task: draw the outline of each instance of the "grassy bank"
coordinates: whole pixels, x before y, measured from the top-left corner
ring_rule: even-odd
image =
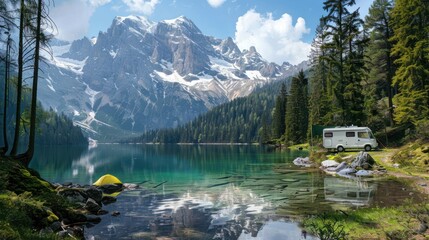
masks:
[[[428,214],[429,212],[429,204],[418,204],[408,203],[401,206],[386,208],[377,207],[373,208],[364,208],[352,211],[344,212],[332,212],[316,216],[316,217],[305,219],[304,224],[305,228],[319,236],[322,239],[388,239],[428,239],[427,226],[426,224],[429,220]]]
[[[426,200],[420,202],[412,201],[412,196],[410,196],[410,200],[400,206],[388,207],[384,207],[380,206],[376,207],[362,208],[354,210],[325,213],[309,218],[304,221],[304,227],[317,235],[322,239],[423,239],[429,239],[428,222],[429,224],[429,212],[428,195],[426,195]],[[411,188],[414,188],[423,193],[429,194],[428,184],[429,186],[429,142],[420,141],[416,141],[398,148],[389,148],[370,152],[370,155],[376,160],[377,164],[382,166],[388,170],[389,177],[394,178],[402,182]],[[324,160],[329,159],[340,161],[344,159],[357,154],[357,152],[349,152],[337,154],[329,153],[320,149],[313,149],[310,154],[312,160],[319,163]],[[331,238],[327,238],[328,234],[332,234],[337,237]]]
[[[36,172],[26,168],[19,163],[6,158],[0,158],[0,239],[59,239],[49,227],[56,224],[60,226],[59,221],[64,218],[75,219],[80,216],[66,200],[56,194],[54,187],[49,183],[41,179]]]

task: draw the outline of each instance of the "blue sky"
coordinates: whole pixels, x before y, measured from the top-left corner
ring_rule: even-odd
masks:
[[[99,31],[106,31],[115,16],[142,15],[155,22],[178,17],[182,15],[192,20],[204,34],[220,38],[233,37],[240,49],[246,49],[254,45],[265,59],[281,64],[284,60],[295,64],[306,59],[312,39],[320,18],[324,13],[322,0],[57,0],[54,7],[51,11],[51,15],[58,27],[58,38],[65,40],[72,40],[79,39],[84,36],[91,37],[97,36]],[[361,14],[365,15],[373,0],[356,0],[357,6],[361,8]]]

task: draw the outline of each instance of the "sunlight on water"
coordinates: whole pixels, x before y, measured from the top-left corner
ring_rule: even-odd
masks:
[[[298,221],[303,217],[325,211],[340,210],[376,205],[396,204],[409,197],[407,192],[401,193],[401,185],[395,181],[371,179],[366,180],[338,178],[322,174],[318,169],[309,169],[297,167],[292,164],[293,158],[307,156],[306,151],[276,151],[256,146],[188,146],[166,145],[100,145],[90,149],[66,148],[40,149],[30,166],[40,172],[41,176],[52,182],[70,182],[82,184],[91,184],[101,176],[108,173],[117,177],[123,182],[140,184],[141,188],[136,190],[123,192],[117,198],[117,202],[102,207],[109,212],[119,211],[121,215],[114,217],[109,214],[101,216],[102,220],[99,224],[87,226],[85,233],[88,239],[125,239],[167,237],[191,239],[299,239],[303,237]]]

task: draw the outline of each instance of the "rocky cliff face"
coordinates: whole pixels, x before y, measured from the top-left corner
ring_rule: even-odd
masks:
[[[173,127],[186,122],[215,106],[237,97],[248,95],[256,87],[270,81],[281,79],[296,73],[300,69],[286,63],[281,66],[265,61],[254,47],[241,51],[231,38],[221,40],[206,36],[196,27],[194,23],[185,17],[154,23],[143,17],[131,16],[127,17],[116,17],[107,32],[101,32],[95,40],[85,38],[70,43],[58,43],[54,48],[54,57],[45,71],[45,80],[41,83],[39,97],[45,107],[52,107],[58,111],[72,115],[76,123],[97,139],[107,135],[117,136],[125,134],[136,133],[158,128]]]

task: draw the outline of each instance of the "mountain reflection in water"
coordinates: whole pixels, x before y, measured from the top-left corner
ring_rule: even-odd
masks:
[[[104,208],[109,211],[117,211],[124,213],[116,217],[104,216],[102,222],[86,230],[87,239],[132,239],[139,238],[172,237],[182,239],[303,239],[299,225],[287,218],[276,216],[270,202],[256,196],[249,190],[245,190],[231,184],[214,192],[188,192],[179,197],[172,194],[158,194],[144,190],[138,190],[121,193],[117,202]],[[306,239],[314,239],[309,235]]]
[[[309,153],[304,151],[269,151],[263,147],[258,146],[206,145],[112,145],[98,144],[96,148],[86,149],[68,147],[38,148],[30,167],[36,169],[47,181],[60,183],[69,182],[81,184],[91,184],[104,174],[112,174],[125,183],[140,183],[141,189],[120,193],[115,203],[102,207],[110,212],[118,211],[120,216],[103,215],[101,223],[87,226],[85,232],[87,239],[150,239],[158,237],[185,239],[296,239],[302,238],[299,219],[326,211],[343,210],[360,207],[398,205],[410,197],[419,200],[418,194],[412,193],[399,182],[389,179],[344,179],[326,175],[319,170],[296,167],[292,162],[296,157],[305,157]]]

